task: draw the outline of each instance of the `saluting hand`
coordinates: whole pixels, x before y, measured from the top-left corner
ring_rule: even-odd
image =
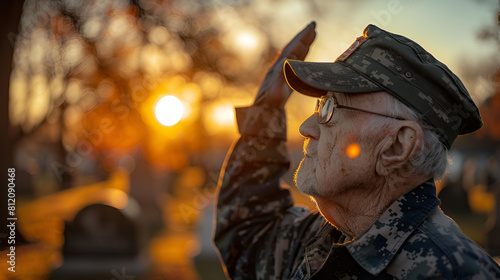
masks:
[[[315,28],[316,24],[312,22],[293,38],[277,55],[271,67],[268,71],[260,88],[254,103],[256,105],[264,105],[281,108],[284,106],[292,91],[286,82],[283,71],[283,66],[286,59],[292,59],[303,60],[309,51],[310,46],[314,40],[316,36]]]

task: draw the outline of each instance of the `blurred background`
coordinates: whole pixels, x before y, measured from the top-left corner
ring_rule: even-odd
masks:
[[[500,255],[500,203],[496,203],[500,198],[500,53],[499,4],[497,0],[422,1],[402,0],[367,1],[233,0],[26,0],[3,2],[1,11],[0,70],[0,156],[2,175],[9,168],[15,168],[16,214],[16,273],[1,269],[0,279],[225,279],[210,240],[216,184],[226,153],[237,136],[233,107],[250,105],[266,71],[278,50],[313,19],[317,22],[317,37],[307,61],[332,61],[347,48],[369,23],[413,39],[437,57],[461,78],[480,109],[485,126],[475,134],[459,137],[451,152],[453,162],[446,177],[438,183],[443,210],[457,222],[465,233],[495,256]],[[287,105],[289,149],[292,155],[292,169],[282,180],[293,187],[292,174],[301,159],[302,140],[297,127],[313,111],[315,100],[294,94]],[[0,263],[8,262],[6,242],[9,233],[2,229]],[[314,207],[308,199],[291,187],[297,203]],[[7,201],[7,194],[2,190],[2,201]],[[6,220],[6,211],[2,210],[2,220]]]

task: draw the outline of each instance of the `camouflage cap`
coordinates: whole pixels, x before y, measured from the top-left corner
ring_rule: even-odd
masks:
[[[365,28],[363,36],[358,38],[348,49],[333,62],[307,62],[292,60],[287,60],[284,65],[284,71],[286,79],[291,88],[301,93],[315,97],[320,97],[330,91],[346,93],[355,93],[385,91],[397,98],[403,103],[419,112],[437,131],[444,145],[449,149],[458,135],[470,133],[479,129],[483,124],[477,107],[459,78],[445,65],[437,60],[417,43],[405,37],[385,31],[373,25],[369,25]]]

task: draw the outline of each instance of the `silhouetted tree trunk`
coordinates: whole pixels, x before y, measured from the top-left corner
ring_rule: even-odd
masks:
[[[13,157],[12,138],[9,119],[9,87],[12,68],[14,45],[16,37],[19,33],[19,24],[23,8],[24,0],[3,1],[0,8],[0,67],[0,161],[0,175],[1,181],[0,190],[0,214],[0,249],[2,250],[10,246],[7,242],[9,232],[6,226],[7,218],[7,182],[7,169],[13,167]],[[22,236],[16,232],[16,243],[22,241]]]

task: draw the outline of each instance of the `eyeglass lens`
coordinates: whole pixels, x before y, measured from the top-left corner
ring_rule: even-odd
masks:
[[[319,119],[319,123],[327,123],[331,118],[333,114],[333,110],[335,106],[335,102],[333,98],[332,98],[323,97],[318,100],[316,107],[316,111],[318,112]]]

